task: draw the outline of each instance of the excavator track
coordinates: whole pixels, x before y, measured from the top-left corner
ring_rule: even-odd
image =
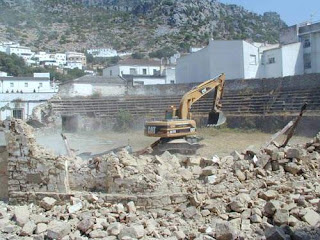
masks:
[[[197,138],[179,138],[175,139],[169,138],[162,138],[157,141],[150,146],[153,150],[153,154],[161,154],[166,151],[167,151],[173,154],[177,153],[185,155],[192,155],[196,154],[197,150],[204,146],[203,145],[199,143]]]

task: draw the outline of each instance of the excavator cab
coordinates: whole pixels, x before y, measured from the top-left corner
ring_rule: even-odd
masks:
[[[179,118],[177,116],[177,110],[176,106],[170,106],[170,108],[166,110],[165,115],[165,119],[167,120]]]

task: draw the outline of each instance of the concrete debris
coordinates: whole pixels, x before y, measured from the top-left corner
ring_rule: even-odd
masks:
[[[252,148],[246,149],[242,154],[235,151],[229,156],[210,158],[206,159],[199,156],[186,157],[165,152],[160,156],[145,155],[141,156],[132,155],[125,148],[117,153],[110,153],[96,158],[89,163],[78,158],[71,158],[56,156],[37,146],[30,128],[18,120],[14,120],[8,134],[9,170],[9,201],[10,205],[0,202],[0,239],[14,239],[21,236],[27,239],[106,239],[110,240],[125,239],[215,239],[220,240],[231,239],[320,239],[320,201],[320,184],[318,176],[320,145],[320,133],[311,141],[302,146],[292,146],[279,149],[273,146],[258,151]]]

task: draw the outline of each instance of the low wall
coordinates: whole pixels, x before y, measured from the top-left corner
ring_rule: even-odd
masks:
[[[225,89],[226,92],[236,92],[240,93],[247,92],[268,92],[274,90],[297,90],[319,88],[320,86],[320,74],[308,74],[306,75],[301,75],[285,77],[281,78],[259,79],[245,79],[247,80],[240,79],[230,80],[226,80]],[[182,95],[200,83],[187,83],[185,84],[149,85],[145,86],[132,86],[128,87],[128,95],[137,96],[169,96]]]

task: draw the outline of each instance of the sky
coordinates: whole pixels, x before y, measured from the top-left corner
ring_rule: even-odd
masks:
[[[218,0],[223,3],[236,4],[242,6],[246,9],[255,12],[259,14],[263,14],[265,12],[272,11],[276,12],[280,14],[282,20],[286,22],[289,26],[308,21],[312,20],[313,21],[320,21],[320,0]],[[313,15],[313,17],[310,16]]]

